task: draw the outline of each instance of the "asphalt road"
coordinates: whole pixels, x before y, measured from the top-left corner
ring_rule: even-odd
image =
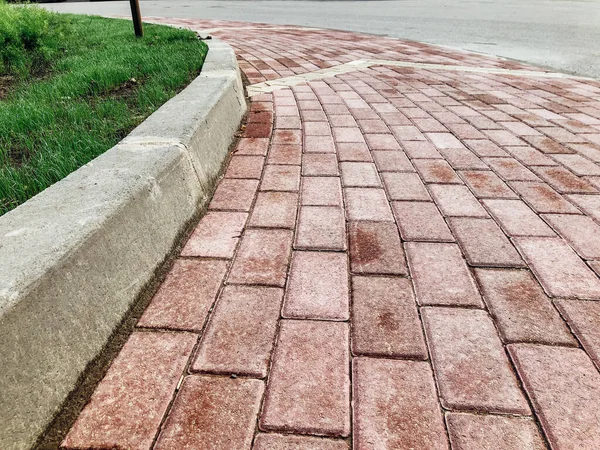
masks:
[[[532,63],[559,71],[600,78],[600,0],[406,0],[384,1],[312,1],[278,0],[269,1],[141,0],[142,13],[147,16],[236,20],[298,25],[358,31],[409,39],[502,56]],[[50,8],[60,11],[97,14],[129,14],[129,2],[106,2],[45,4]]]

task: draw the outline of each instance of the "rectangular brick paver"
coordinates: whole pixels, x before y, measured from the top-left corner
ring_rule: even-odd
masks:
[[[188,376],[185,380],[154,448],[158,450],[174,450],[186,448],[200,448],[210,450],[217,450],[227,448],[250,449],[261,398],[264,390],[264,383],[259,380],[201,376]]]
[[[302,182],[301,205],[326,206],[342,206],[342,193],[340,181],[340,178],[334,177],[304,177]]]
[[[249,221],[249,226],[254,227],[269,227],[294,228],[298,201],[298,194],[290,192],[259,192],[256,202]]]
[[[493,323],[486,312],[477,310],[438,308],[429,307],[421,309],[432,360],[444,408],[518,414],[530,414],[529,407],[513,373]]]
[[[260,180],[264,163],[264,157],[260,156],[234,155],[231,159],[225,175],[226,178],[259,179]]]
[[[273,144],[268,158],[267,163],[271,165],[300,165],[302,156],[302,149],[301,145],[295,144],[291,145],[279,144]]]
[[[464,171],[460,172],[461,176],[477,198],[519,198],[493,171],[487,171],[479,170],[477,171]]]
[[[409,265],[414,282],[417,299],[420,305],[456,305],[483,307],[482,301],[471,275],[456,244],[436,243],[421,243],[412,242],[405,243]]]
[[[435,204],[431,202],[393,202],[392,207],[403,240],[408,241],[454,242],[454,238],[451,233],[447,225]]]
[[[593,221],[590,217],[582,215],[569,215],[549,214],[542,216],[575,250],[583,259],[600,259],[600,226]]]
[[[138,332],[133,333],[111,366],[90,400],[67,435],[62,445],[67,449],[86,448],[126,448],[136,450],[145,450],[150,448],[166,411],[171,401],[190,354],[198,336],[190,333],[156,333]]]
[[[383,179],[391,200],[401,200],[424,201],[432,200],[418,174],[414,173],[406,173],[386,172],[381,174]]]
[[[214,210],[220,210],[249,211],[252,205],[256,191],[258,187],[258,180],[234,179],[222,179],[218,186],[209,205],[209,209]]]
[[[260,187],[261,191],[289,191],[294,192],[299,190],[300,180],[300,166],[282,165],[272,165],[270,164],[266,166]]]
[[[475,266],[502,267],[524,267],[525,264],[512,244],[495,222],[490,219],[468,218],[450,218],[449,223],[470,265]]]
[[[587,356],[581,349],[544,346],[529,344],[512,344],[509,349],[520,377],[533,405],[545,433],[552,448],[563,449],[594,450],[600,441],[600,403],[596,400],[600,394],[600,375]]]
[[[342,182],[345,187],[381,187],[381,182],[378,175],[377,169],[373,163],[361,162],[342,162],[340,165]]]
[[[527,342],[566,345],[575,345],[575,342],[564,322],[544,292],[528,270],[509,270],[477,269],[475,273],[480,284],[485,301],[492,316],[495,320],[504,342]]]
[[[347,219],[351,221],[365,220],[376,221],[393,221],[393,217],[391,211],[387,198],[383,189],[365,188],[348,188],[343,191],[346,198]]]
[[[303,155],[302,160],[302,176],[338,176],[339,174],[337,159],[335,154],[308,153]]]
[[[372,274],[407,275],[408,271],[404,252],[396,226],[391,222],[351,222],[349,226],[349,237],[351,270],[355,273]]]
[[[342,253],[295,251],[293,255],[289,279],[282,314],[287,318],[347,320],[349,316],[348,267],[347,256]]]
[[[430,365],[425,362],[375,359],[361,357],[353,359],[353,383],[354,413],[353,417],[354,433],[354,450],[367,450],[376,448],[387,449],[414,449],[445,450],[449,449]]]
[[[263,408],[259,423],[261,430],[305,434],[314,434],[336,436],[347,436],[350,432],[350,385],[348,364],[349,358],[348,326],[344,323],[312,321],[300,321],[282,320],[278,342],[274,355]]]
[[[285,283],[288,263],[292,244],[292,232],[287,230],[266,230],[252,229],[246,231],[242,239],[238,253],[235,259],[228,279],[229,283],[248,284],[263,284],[283,287]]]
[[[540,182],[513,182],[509,184],[522,198],[533,209],[538,213],[554,213],[577,214],[581,212],[574,206],[564,197],[558,193],[547,184]]]
[[[492,199],[487,199],[482,201],[492,215],[509,236],[554,236],[556,235],[548,225],[522,201],[518,200]]]
[[[569,297],[589,299],[600,299],[600,278],[594,274],[571,248],[561,238],[516,238],[515,243],[523,255],[525,260],[530,266],[546,292],[550,297]]]
[[[256,436],[252,450],[349,450],[348,444],[343,440],[339,440],[324,438],[304,436],[285,435],[273,433],[260,433]]]
[[[440,159],[421,159],[413,161],[416,169],[426,183],[462,184],[464,183],[462,181],[458,176],[454,169],[444,160]]]
[[[599,193],[591,184],[582,178],[577,176],[565,168],[563,167],[553,167],[539,166],[532,168],[540,177],[556,190],[560,193],[575,193],[573,194],[582,193]]]
[[[429,189],[434,200],[444,216],[450,217],[454,216],[475,217],[488,217],[488,215],[481,205],[466,186],[458,185],[434,185],[429,185]]]
[[[415,170],[406,155],[400,151],[373,151],[372,153],[378,170],[381,172],[413,172]]]
[[[446,418],[452,450],[545,450],[546,446],[535,422],[530,418],[490,415],[479,415],[464,413],[447,413]]]
[[[386,356],[422,359],[427,359],[427,351],[425,345],[411,284],[407,279],[398,278],[366,277],[354,276],[352,280],[352,350],[355,355]]]
[[[283,296],[283,292],[280,288],[244,286],[227,286],[221,295],[211,319],[203,336],[198,355],[191,370],[228,375],[237,374],[259,377],[265,377],[273,344]]]
[[[600,222],[600,195],[570,195],[566,197],[571,201],[584,212],[588,215],[593,218],[598,222]]]
[[[161,328],[194,331],[201,332],[208,313],[214,302],[227,269],[227,262],[216,260],[192,260],[178,259],[155,295],[139,321],[137,326],[152,328]]]
[[[346,250],[346,233],[344,213],[342,208],[336,207],[312,206],[303,206],[300,210],[296,235],[295,249],[302,249],[337,250]]]
[[[182,251],[182,256],[212,257],[217,258],[232,258],[248,215],[240,212],[211,211],[204,216],[196,227]]]
[[[556,305],[567,321],[570,327],[581,343],[588,354],[595,363],[598,368],[600,368],[600,329],[598,326],[600,319],[600,303],[596,302],[569,300],[557,300]]]

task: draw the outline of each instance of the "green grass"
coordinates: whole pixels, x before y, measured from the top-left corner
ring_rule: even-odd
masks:
[[[34,33],[25,46],[13,35],[12,51],[1,53],[3,64],[0,68],[0,215],[12,209],[112,147],[162,104],[178,92],[198,74],[207,51],[206,45],[191,32],[163,26],[145,24],[145,38],[134,38],[131,21],[72,15],[61,16],[43,11],[37,7],[17,8],[30,11],[34,17],[20,21],[28,27],[42,32]],[[7,24],[2,19],[8,9],[12,15],[16,8],[0,4],[0,47]]]

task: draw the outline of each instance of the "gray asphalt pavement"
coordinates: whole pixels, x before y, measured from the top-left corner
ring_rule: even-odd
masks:
[[[600,0],[406,0],[384,1],[307,1],[285,0],[261,1],[149,0],[141,2],[142,13],[147,16],[236,20],[340,29],[384,35],[420,41],[507,57],[551,68],[558,71],[600,78]],[[129,2],[106,2],[45,4],[50,8],[60,11],[96,14],[129,14]]]

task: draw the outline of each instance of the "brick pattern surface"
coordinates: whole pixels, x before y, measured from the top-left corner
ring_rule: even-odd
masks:
[[[339,31],[221,21],[155,19],[213,34],[234,47],[251,96],[248,117],[211,201],[134,331],[66,436],[63,448],[322,450],[422,449],[487,450],[600,449],[600,194],[600,81],[491,72],[487,69],[545,70],[514,62],[412,42]],[[436,64],[436,68],[394,66],[391,62]],[[347,64],[357,60],[384,60],[368,67]]]

